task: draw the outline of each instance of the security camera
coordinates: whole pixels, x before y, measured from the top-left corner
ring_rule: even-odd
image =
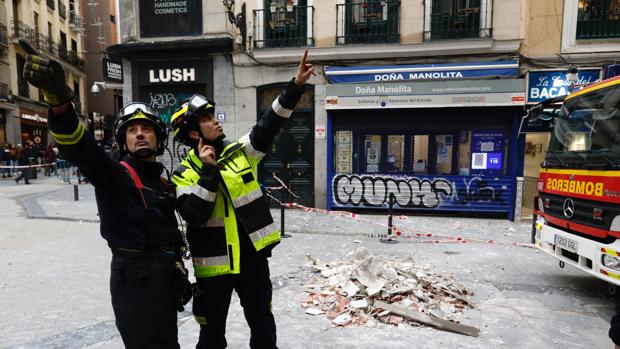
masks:
[[[97,95],[102,92],[102,89],[100,85],[96,83],[95,82],[91,88],[91,93],[95,95]]]

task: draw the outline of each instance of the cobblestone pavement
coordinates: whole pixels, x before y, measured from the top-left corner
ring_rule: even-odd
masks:
[[[286,226],[292,237],[284,240],[274,251],[274,256],[270,261],[274,291],[273,307],[278,327],[279,348],[613,348],[607,332],[614,305],[607,293],[607,285],[570,267],[559,269],[555,260],[532,248],[478,243],[424,243],[428,239],[400,238],[398,245],[381,244],[375,236],[386,229],[362,221],[299,211],[286,211]],[[73,201],[73,187],[54,178],[37,178],[30,186],[17,185],[11,180],[0,180],[0,266],[0,348],[122,348],[111,309],[108,284],[110,253],[99,233],[92,186],[78,185],[80,201]],[[334,327],[325,317],[305,314],[299,303],[306,298],[303,286],[312,275],[305,266],[307,254],[324,261],[343,260],[348,252],[359,246],[365,246],[374,254],[386,256],[411,256],[417,264],[429,264],[436,271],[450,274],[475,292],[472,298],[475,308],[466,311],[462,322],[482,329],[480,337],[474,338],[423,327],[376,325],[372,327]],[[418,232],[509,242],[529,242],[530,223],[513,223],[506,220],[417,216],[409,216],[395,221],[405,235]],[[227,337],[230,348],[248,348],[249,332],[236,296],[229,312]],[[198,328],[189,311],[179,314],[179,339],[182,348],[193,348],[197,341]],[[380,215],[360,215],[364,219],[384,224],[387,217]]]

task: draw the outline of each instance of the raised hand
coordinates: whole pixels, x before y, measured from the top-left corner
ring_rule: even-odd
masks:
[[[210,164],[215,165],[217,164],[216,160],[216,156],[215,149],[211,146],[204,144],[204,143],[201,137],[198,145],[199,157],[204,164]]]
[[[28,55],[27,56],[23,71],[23,76],[29,83],[43,91],[45,102],[52,106],[60,106],[72,100],[74,96],[73,92],[66,84],[64,70],[58,62],[41,54],[35,49],[24,39],[19,39],[19,44]]]
[[[309,50],[305,49],[296,74],[295,79],[295,84],[300,87],[306,83],[312,75],[316,75],[313,68],[312,64],[308,64],[307,61],[308,51]]]

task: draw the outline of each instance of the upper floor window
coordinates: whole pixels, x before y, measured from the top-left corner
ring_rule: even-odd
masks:
[[[491,36],[491,0],[433,0],[426,2],[425,35],[425,40],[459,39],[462,38],[482,38]]]
[[[348,0],[343,4],[337,4],[337,44],[366,43],[396,43],[400,41],[400,30],[399,26],[400,14],[400,1],[392,0]]]
[[[313,6],[306,0],[264,0],[264,8],[255,10],[254,12],[255,34],[255,47],[259,48],[272,47],[290,47],[309,46],[313,45]]]
[[[620,37],[620,0],[579,0],[578,6],[576,39],[589,39],[612,38]]]

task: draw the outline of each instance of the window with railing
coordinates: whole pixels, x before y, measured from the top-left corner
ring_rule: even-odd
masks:
[[[53,11],[55,8],[55,1],[57,0],[47,0],[47,5],[48,9]]]
[[[354,1],[349,0],[344,4],[337,4],[337,44],[374,43],[398,43],[400,40],[400,30],[399,26],[400,16],[400,1],[388,0],[358,0]]]
[[[6,25],[0,23],[0,46],[8,47],[8,36],[7,29]]]
[[[616,38],[620,37],[620,0],[579,0],[578,6],[576,39],[593,39]]]
[[[0,83],[0,99],[8,99],[9,86],[5,83]]]
[[[12,21],[13,31],[12,36],[14,40],[21,38],[28,40],[31,42],[35,41],[35,30],[31,27],[27,25],[22,21],[13,19]]]
[[[67,11],[66,7],[64,3],[59,1],[58,4],[58,10],[60,19],[64,21],[67,17]]]
[[[460,39],[465,38],[484,38],[492,36],[491,20],[492,12],[491,0],[432,0],[430,8],[430,18],[426,19],[427,28],[425,28],[424,37],[425,41],[432,40]]]
[[[265,9],[254,10],[255,35],[254,46],[258,48],[283,47],[313,46],[313,15],[314,7],[308,6],[306,0],[265,0]]]

